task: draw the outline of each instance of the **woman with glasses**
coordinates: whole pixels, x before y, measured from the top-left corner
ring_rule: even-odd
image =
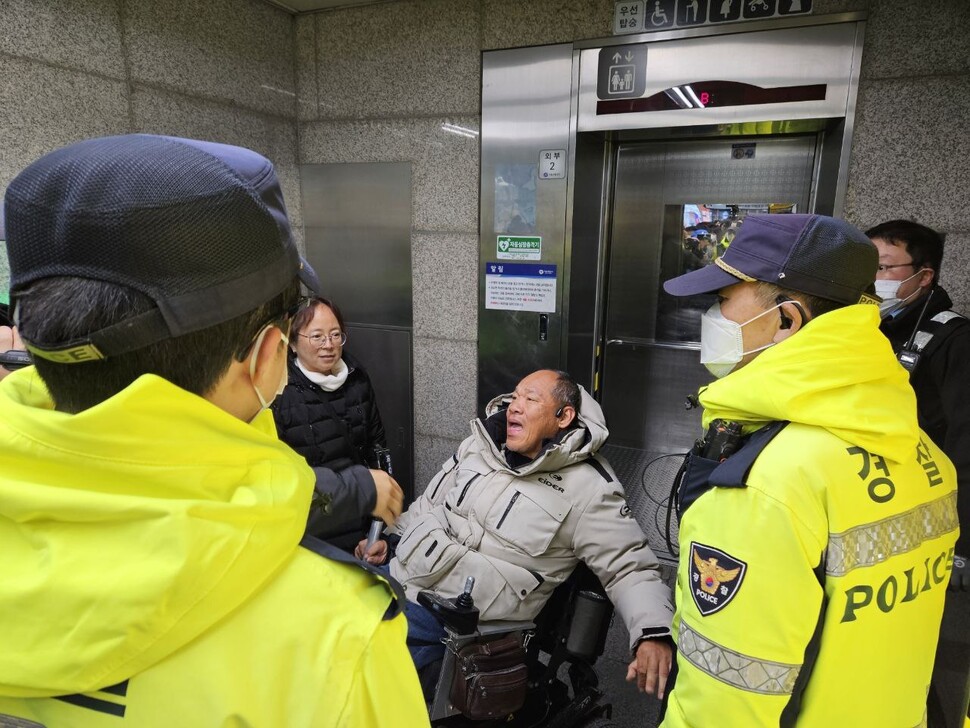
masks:
[[[313,298],[294,316],[291,328],[287,386],[272,406],[279,437],[304,457],[317,474],[316,491],[306,531],[351,552],[366,532],[372,515],[392,524],[400,514],[404,495],[393,478],[377,468],[377,451],[386,447],[385,434],[370,379],[359,363],[343,349],[347,339],[342,315],[336,305],[324,298]]]

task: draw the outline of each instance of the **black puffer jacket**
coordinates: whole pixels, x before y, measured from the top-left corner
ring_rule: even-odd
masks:
[[[376,503],[376,489],[368,468],[377,466],[373,449],[385,447],[385,434],[371,383],[365,371],[353,357],[344,352],[343,360],[350,370],[346,382],[338,389],[329,393],[309,380],[297,365],[296,357],[291,354],[288,366],[289,383],[272,406],[279,437],[304,457],[317,474],[316,490],[323,497],[322,506],[311,510],[307,532],[351,551],[366,532],[369,515]]]
[[[954,317],[943,324],[932,321],[933,317],[952,308],[952,301],[944,289],[938,285],[918,327],[926,298],[922,297],[905,308],[897,316],[884,319],[880,327],[897,353],[917,328],[933,335],[910,378],[916,394],[919,425],[950,458],[957,469],[958,483],[958,510],[961,530],[955,553],[965,557],[970,556],[970,405],[970,322],[962,316]]]

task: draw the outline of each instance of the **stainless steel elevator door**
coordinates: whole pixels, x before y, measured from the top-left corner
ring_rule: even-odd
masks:
[[[625,485],[628,499],[652,546],[662,552],[666,550],[655,538],[669,483],[652,492],[643,467],[656,456],[686,451],[701,433],[700,409],[686,410],[685,399],[712,378],[699,362],[699,316],[715,299],[709,295],[677,300],[662,291],[663,281],[693,267],[700,267],[716,257],[719,244],[725,245],[746,213],[780,209],[807,213],[811,198],[816,142],[815,136],[796,137],[742,138],[678,142],[628,143],[617,147],[613,193],[613,213],[605,294],[604,346],[601,367],[600,395],[610,432],[607,454]],[[712,221],[684,227],[702,215]]]

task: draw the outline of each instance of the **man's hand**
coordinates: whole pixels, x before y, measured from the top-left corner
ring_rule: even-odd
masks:
[[[23,350],[24,346],[16,329],[6,326],[0,326],[0,353],[12,350]],[[11,372],[0,365],[0,379],[2,379]]]
[[[371,515],[381,519],[388,525],[393,525],[402,512],[403,504],[403,492],[400,486],[392,477],[382,470],[370,469],[370,473],[374,481],[376,489],[376,505]]]
[[[635,659],[629,664],[626,680],[631,681],[635,680],[639,691],[654,695],[660,700],[664,697],[666,682],[672,666],[672,648],[665,640],[653,639],[643,640],[638,646]]]
[[[970,563],[965,556],[954,555],[950,581],[948,587],[949,591],[970,591]]]
[[[382,565],[386,559],[388,551],[388,543],[384,540],[376,540],[369,550],[365,552],[367,540],[363,538],[358,544],[354,552],[355,557],[368,563],[374,565]]]

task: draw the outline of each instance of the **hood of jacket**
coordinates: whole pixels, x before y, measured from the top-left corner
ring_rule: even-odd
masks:
[[[574,427],[566,431],[564,435],[546,446],[535,459],[514,470],[508,464],[502,446],[504,442],[504,427],[498,439],[492,437],[485,423],[478,419],[471,421],[472,435],[484,459],[496,470],[502,470],[522,475],[537,472],[550,472],[587,459],[598,451],[609,435],[603,412],[599,404],[580,386],[581,401]],[[505,411],[511,402],[512,392],[497,397],[490,401],[485,409],[486,419]]]
[[[315,478],[303,459],[277,439],[271,412],[263,411],[250,423],[242,422],[212,404],[153,375],[144,375],[111,399],[75,415],[55,411],[43,383],[32,367],[14,373],[0,383],[0,582],[0,620],[3,636],[0,652],[0,695],[22,697],[60,695],[96,690],[120,682],[167,657],[234,611],[291,559],[302,536]]]
[[[748,432],[770,421],[785,420],[823,428],[849,443],[898,461],[911,456],[919,437],[915,395],[909,384],[908,374],[896,360],[888,340],[879,330],[879,311],[876,305],[860,304],[838,309],[817,317],[796,334],[764,351],[745,366],[700,390],[699,399],[704,408],[703,424],[705,428],[716,418],[743,422]]]

